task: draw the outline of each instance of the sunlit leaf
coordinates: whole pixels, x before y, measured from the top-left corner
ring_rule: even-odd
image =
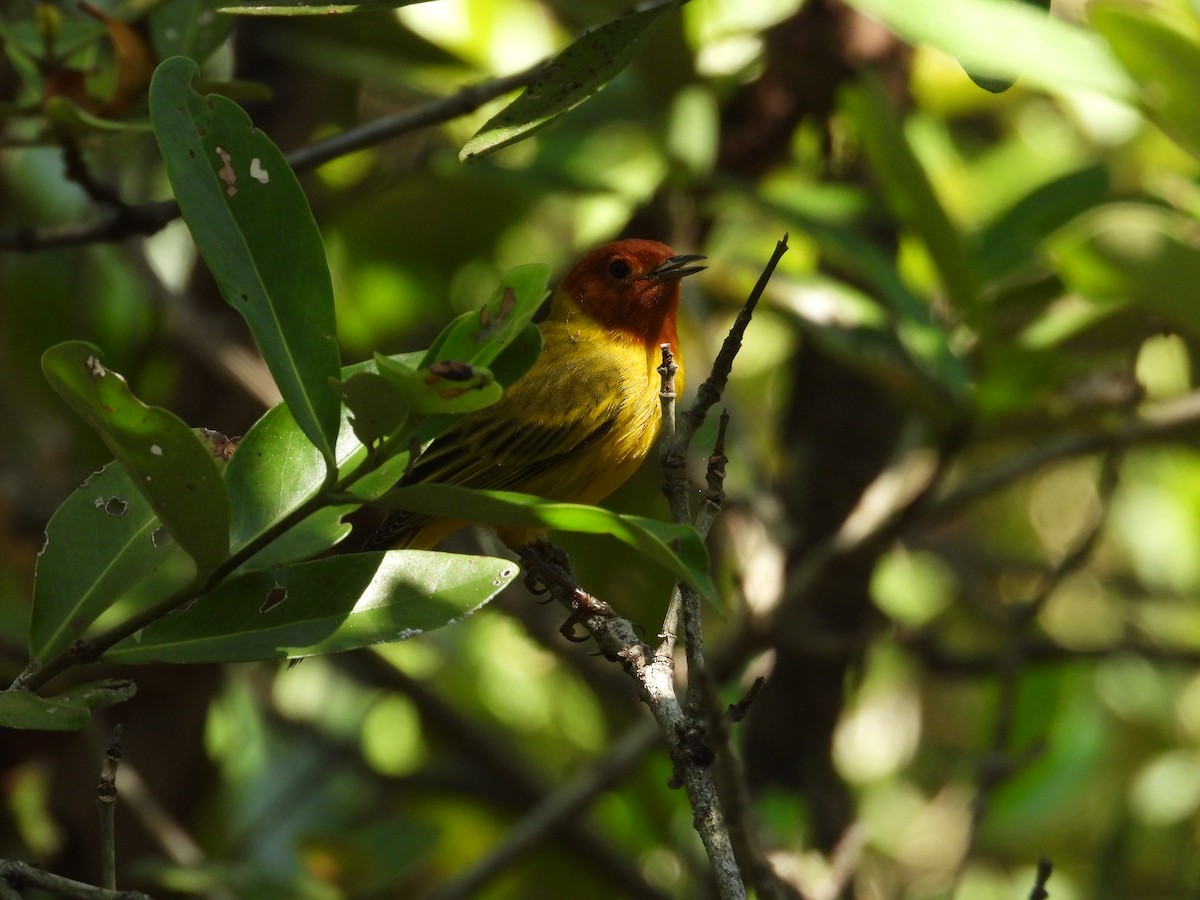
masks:
[[[366,445],[373,444],[397,432],[408,419],[409,407],[401,393],[387,378],[372,372],[359,372],[342,381],[335,382],[337,391],[350,414],[350,423],[358,440]]]
[[[899,221],[921,237],[958,312],[969,319],[975,311],[979,291],[978,274],[962,235],[954,225],[933,190],[930,180],[913,151],[879,83],[866,77],[856,85],[843,91],[842,102],[860,135],[873,172],[892,211]]]
[[[404,640],[457,621],[484,605],[519,574],[519,567],[505,559],[406,550],[345,555],[258,572],[232,579],[185,610],[161,620],[107,652],[106,658],[127,662],[209,662],[278,659],[344,651],[378,643]]]
[[[912,43],[929,43],[955,58],[975,76],[1009,80],[1021,79],[1025,83],[1053,92],[1084,89],[1129,102],[1137,91],[1102,39],[1086,29],[1049,15],[1029,4],[1002,0],[893,0],[848,0],[849,5],[885,24],[890,29]]]
[[[1103,206],[1078,219],[1054,244],[1054,254],[1065,282],[1074,290],[1105,305],[1133,303],[1194,336],[1200,335],[1200,241],[1197,237],[1195,220],[1171,210],[1146,204],[1122,203]]]
[[[375,359],[379,374],[390,382],[405,403],[418,415],[465,413],[481,409],[496,402],[502,394],[503,389],[488,369],[458,361],[440,360],[422,368],[413,368],[377,353]]]
[[[671,0],[617,18],[588,32],[552,59],[520,96],[485,124],[460,151],[460,160],[470,162],[524,139],[588,99],[611,81],[628,63],[643,43],[680,4],[679,0]]]
[[[587,505],[555,502],[522,493],[473,490],[453,485],[428,483],[400,487],[382,496],[376,503],[384,507],[435,516],[446,516],[451,509],[454,518],[478,523],[551,529],[570,532],[610,535],[685,580],[711,602],[718,603],[717,592],[709,574],[706,548],[694,528],[637,516],[622,514]],[[670,545],[677,540],[678,550]]]
[[[1012,87],[1016,82],[1016,77],[983,75],[973,71],[969,67],[963,66],[967,74],[979,87],[992,93],[1002,93]],[[1022,0],[1027,4],[1047,12],[1050,10],[1051,0]]]
[[[422,359],[419,368],[425,368],[440,359],[487,366],[523,332],[547,297],[548,268],[540,263],[518,266],[506,273],[486,303],[479,310],[461,314],[440,333]]]
[[[1200,155],[1200,110],[1196,102],[1196,86],[1200,81],[1200,44],[1198,40],[1196,18],[1184,23],[1174,22],[1163,9],[1129,3],[1097,2],[1088,7],[1088,17],[1092,25],[1107,39],[1115,55],[1137,81],[1141,89],[1141,105],[1148,115],[1195,155]]]

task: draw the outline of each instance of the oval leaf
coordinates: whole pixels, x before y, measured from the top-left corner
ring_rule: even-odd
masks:
[[[586,33],[546,64],[539,76],[532,81],[520,96],[485,124],[460,151],[460,160],[470,162],[524,139],[591,97],[605,86],[624,68],[642,44],[661,23],[666,15],[680,6],[680,0],[670,1],[620,17]]]
[[[476,523],[545,528],[569,532],[610,535],[685,580],[712,603],[717,604],[719,596],[708,572],[707,549],[695,528],[637,516],[617,513],[594,506],[555,502],[531,495],[513,492],[475,490],[447,484],[428,483],[401,487],[388,492],[374,502],[379,506],[446,518],[448,510],[453,510],[452,518]],[[679,542],[676,550],[671,542]]]
[[[1023,81],[1054,93],[1080,89],[1097,92],[1127,102],[1137,93],[1132,81],[1118,64],[1102,38],[1084,28],[1045,14],[1032,5],[1002,0],[886,0],[847,0],[849,5],[878,20],[911,43],[929,43],[955,58],[976,77]]]
[[[1115,55],[1142,87],[1142,107],[1151,118],[1195,156],[1200,156],[1200,110],[1196,102],[1196,87],[1200,80],[1200,48],[1195,37],[1196,21],[1194,17],[1176,24],[1164,10],[1130,4],[1096,3],[1089,6],[1088,17],[1094,28],[1106,37]]]
[[[207,574],[226,558],[229,548],[230,505],[212,450],[183,421],[167,410],[146,405],[133,395],[123,377],[103,366],[98,348],[76,340],[52,347],[42,357],[43,372],[56,391],[97,431],[172,536],[196,563],[200,574]]]
[[[89,625],[125,593],[173,557],[184,557],[179,544],[167,538],[156,514],[122,467],[114,462],[93,475],[58,508],[47,525],[45,543],[37,561],[29,641],[30,658],[35,661],[46,660],[83,635]]]
[[[340,403],[329,381],[340,376],[332,287],[322,241],[301,187],[280,151],[233,101],[218,95],[202,96],[190,87],[199,67],[189,59],[178,57],[164,61],[155,72],[150,91],[151,118],[173,189],[198,248],[227,301],[244,317],[267,364],[301,429],[332,467],[333,448],[340,422]]]
[[[81,729],[89,723],[91,710],[106,707],[132,698],[136,692],[136,685],[129,680],[108,679],[102,681],[81,685],[57,696],[43,697],[26,691],[13,689],[0,692],[0,727],[57,731]]]
[[[550,273],[547,266],[540,264],[518,266],[506,273],[489,299],[479,310],[460,315],[440,333],[422,359],[420,367],[426,367],[439,360],[455,360],[487,367],[511,343],[521,335],[548,296],[547,281]]]
[[[166,618],[112,648],[104,658],[126,662],[222,662],[288,658],[344,651],[379,643],[403,640],[454,622],[480,608],[516,577],[520,570],[511,560],[407,550],[339,556],[234,578],[183,611]]]

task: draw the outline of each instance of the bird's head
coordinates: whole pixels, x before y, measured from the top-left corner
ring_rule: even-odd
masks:
[[[650,240],[628,239],[604,245],[586,254],[571,269],[560,283],[555,297],[556,312],[569,318],[571,305],[604,327],[623,332],[652,347],[664,342],[676,345],[675,320],[680,298],[680,279],[700,271],[706,267],[692,264],[705,258],[697,254],[677,255],[665,244]]]

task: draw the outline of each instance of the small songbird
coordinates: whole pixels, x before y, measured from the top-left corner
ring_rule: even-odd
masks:
[[[629,238],[602,246],[581,257],[553,292],[548,315],[540,324],[544,349],[532,368],[507,389],[498,403],[467,416],[433,441],[405,478],[404,484],[438,482],[483,489],[517,491],[565,502],[596,504],[627,480],[654,446],[661,424],[660,344],[669,343],[678,369],[675,380],[677,392],[682,392],[684,374],[675,323],[681,296],[680,279],[705,268],[694,264],[703,255],[675,255],[666,244]],[[467,522],[394,511],[367,540],[364,549],[429,548]],[[545,538],[544,530],[497,526],[497,535],[514,550]]]

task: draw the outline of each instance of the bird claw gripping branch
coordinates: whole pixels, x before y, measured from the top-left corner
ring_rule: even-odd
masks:
[[[560,548],[546,541],[540,541],[519,549],[521,559],[529,569],[525,579],[526,587],[538,595],[550,592],[571,603],[572,611],[558,631],[568,640],[579,643],[586,641],[591,635],[586,620],[593,616],[614,617],[616,614],[610,605],[583,590],[575,580],[570,570],[567,554]],[[581,635],[575,630],[578,625],[584,625],[585,632]]]

